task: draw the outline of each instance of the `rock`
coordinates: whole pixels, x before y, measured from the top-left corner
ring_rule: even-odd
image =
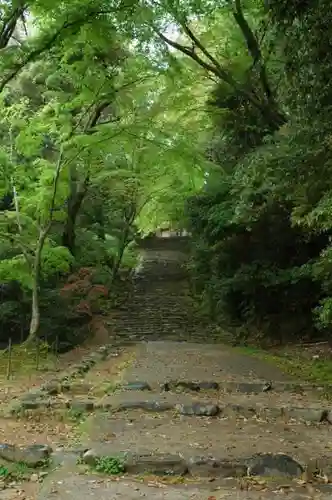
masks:
[[[271,382],[266,382],[262,388],[262,392],[267,392],[271,390],[272,390],[273,387]]]
[[[20,450],[17,449],[14,445],[4,444],[0,444],[0,458],[1,458],[9,462],[14,462],[19,461],[17,457],[19,457]]]
[[[33,482],[39,482],[39,475],[35,473],[30,476],[30,481]]]
[[[128,382],[124,387],[124,389],[128,390],[145,391],[151,391],[151,388],[149,384],[145,382],[141,382],[137,381],[135,382]]]
[[[93,411],[95,407],[95,401],[89,400],[72,400],[69,404],[70,408],[75,411]]]
[[[315,423],[319,423],[325,420],[326,410],[317,408],[286,408],[285,413],[288,418],[293,419],[305,421]]]
[[[217,405],[211,404],[198,403],[194,403],[189,405],[183,404],[179,404],[175,405],[175,409],[182,415],[201,416],[216,416],[220,413],[220,409]]]
[[[116,408],[119,410],[136,409],[140,409],[153,412],[160,412],[172,410],[174,407],[174,405],[166,402],[152,401],[129,401],[127,402],[123,402]]]
[[[172,475],[181,476],[187,474],[188,468],[184,460],[179,455],[157,454],[134,454],[132,455],[128,455],[125,459],[125,471],[130,474],[141,474],[148,473],[158,475]]]
[[[199,382],[198,384],[201,390],[219,390],[220,387],[218,383],[216,382]]]
[[[219,388],[219,384],[215,382],[208,382],[210,381],[202,382],[196,382],[176,381],[178,382],[174,382],[174,386],[177,387],[187,389],[193,391],[198,392],[201,390],[218,390]]]
[[[258,383],[239,383],[237,386],[237,391],[238,391],[245,394],[257,394],[261,393],[266,386],[266,384]]]
[[[326,410],[323,412],[322,421],[328,422],[326,423],[332,424],[332,410]]]
[[[71,385],[69,381],[67,379],[66,381],[62,381],[61,384],[61,392],[69,392],[71,389]]]
[[[175,384],[174,384],[176,388],[180,388],[187,389],[192,391],[199,392],[200,391],[200,387],[198,383],[192,382],[178,381],[180,382],[175,382]]]
[[[27,401],[25,400],[31,401],[41,399],[44,397],[44,394],[42,386],[41,389],[34,390],[30,391],[25,394],[23,394],[20,398],[21,401]]]
[[[240,462],[235,460],[219,460],[215,458],[211,457],[191,457],[188,461],[188,466],[189,472],[192,476],[203,477],[218,477],[222,478],[237,477],[242,477],[246,475],[247,471],[247,467],[244,461]]]
[[[93,466],[97,463],[96,462],[100,456],[95,450],[91,449],[85,451],[82,456],[82,461],[86,464],[92,466]]]
[[[31,467],[36,467],[45,463],[45,461],[49,459],[52,452],[52,449],[47,445],[32,445],[22,448],[17,447],[13,445],[1,444],[0,447],[0,457],[5,460],[11,462],[22,462]]]
[[[56,395],[60,393],[61,392],[61,388],[59,383],[57,382],[59,381],[51,381],[46,383],[41,386],[41,389],[49,395]]]
[[[22,401],[21,400],[20,405],[21,409],[26,410],[30,409],[32,410],[40,408],[45,408],[50,407],[50,401],[45,399],[35,399],[29,400],[31,399],[27,399]]]
[[[290,456],[283,454],[262,454],[253,456],[247,463],[248,466],[247,471],[247,476],[264,476],[277,477],[281,476],[296,477],[300,477],[304,470],[302,466]]]

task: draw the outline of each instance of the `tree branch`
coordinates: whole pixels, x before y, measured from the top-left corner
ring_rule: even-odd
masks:
[[[235,0],[235,10],[233,13],[234,18],[238,25],[241,31],[246,42],[249,53],[253,60],[254,65],[259,65],[259,72],[261,84],[265,95],[269,102],[272,98],[272,91],[269,84],[265,65],[263,59],[259,43],[250,26],[244,16],[241,3],[241,0]]]
[[[2,23],[2,27],[0,33],[0,49],[6,48],[9,42],[12,37],[16,27],[18,20],[24,16],[24,12],[26,8],[26,4],[22,4],[14,9],[13,11],[8,14],[6,18],[3,19]]]

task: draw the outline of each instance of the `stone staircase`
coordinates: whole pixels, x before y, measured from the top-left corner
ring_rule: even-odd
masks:
[[[142,244],[140,262],[132,277],[132,287],[128,298],[128,302],[115,312],[110,325],[116,339],[123,338],[134,340],[157,340],[162,338],[189,339],[202,338],[202,325],[200,320],[195,316],[189,288],[188,277],[186,269],[187,253],[187,238],[157,238]]]
[[[330,402],[322,397],[318,387],[291,380],[276,367],[221,345],[166,341],[140,342],[123,348],[124,361],[118,360],[122,370],[120,379],[102,378],[99,373],[110,373],[116,363],[115,358],[106,358],[103,369],[97,362],[95,368],[98,382],[88,385],[89,376],[85,375],[85,380],[75,381],[66,388],[67,405],[72,410],[85,413],[79,444],[74,450],[64,449],[59,453],[63,458],[63,467],[50,477],[38,499],[43,500],[88,500],[93,492],[102,500],[110,498],[177,500],[219,500],[223,499],[250,500],[278,499],[293,500],[314,499],[327,500],[332,497],[331,421]],[[49,408],[60,408],[65,396],[53,393]],[[107,479],[107,470],[120,471],[120,478]],[[88,469],[79,473],[76,463],[78,458]],[[93,475],[96,470],[103,473],[102,477]],[[70,467],[70,453],[74,459]],[[91,490],[91,484],[95,484],[95,490]],[[59,452],[54,455],[58,461]]]
[[[54,466],[38,491],[37,500],[107,500],[111,499],[142,500],[296,500],[314,499],[327,500],[332,498],[332,405],[321,387],[294,380],[274,365],[221,344],[212,343],[208,330],[196,318],[190,300],[185,269],[186,254],[183,244],[173,241],[147,241],[142,251],[143,259],[133,279],[132,292],[125,307],[111,320],[111,336],[113,345],[104,346],[77,365],[71,374],[58,374],[58,379],[30,392],[15,403],[15,411],[27,412],[26,426],[37,414],[39,419],[61,416],[61,420],[75,416],[74,434],[65,442],[54,439],[52,450],[40,441],[22,451],[0,444],[0,458],[10,459],[16,451],[20,461],[47,453]]]

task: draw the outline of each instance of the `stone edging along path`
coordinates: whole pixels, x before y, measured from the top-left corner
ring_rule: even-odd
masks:
[[[66,392],[70,390],[71,383],[77,378],[86,375],[92,367],[94,367],[98,362],[106,360],[111,354],[118,357],[119,351],[119,346],[111,344],[107,344],[100,347],[94,352],[84,357],[80,362],[75,364],[69,372],[63,375],[63,373],[42,385],[39,388],[28,391],[10,405],[9,414],[13,414],[25,409],[36,409],[45,406],[44,404],[47,400],[46,397],[50,396],[54,396],[62,392]]]
[[[310,477],[317,479],[324,468],[331,469],[332,459],[325,458],[312,460],[308,463],[301,464],[290,456],[282,453],[278,454],[267,453],[257,454],[243,458],[217,458],[210,456],[192,456],[186,459],[180,454],[171,454],[147,453],[143,454],[127,452],[113,454],[111,447],[108,454],[100,453],[92,449],[80,451],[71,450],[58,452],[54,452],[49,445],[32,445],[24,448],[3,444],[0,448],[0,458],[8,462],[18,462],[23,463],[32,468],[42,467],[46,465],[53,466],[65,462],[65,456],[76,456],[78,466],[83,464],[89,466],[93,469],[97,469],[98,464],[109,462],[114,464],[116,468],[115,474],[141,475],[146,474],[161,476],[186,476],[201,479],[214,477],[222,479],[248,477],[271,477],[275,479],[284,477],[293,478],[304,478],[306,473],[310,472]]]
[[[332,410],[322,408],[290,407],[265,407],[258,405],[227,404],[223,406],[195,401],[191,403],[174,403],[165,401],[136,399],[136,401],[124,401],[120,403],[112,402],[111,397],[101,400],[96,398],[84,399],[75,399],[64,401],[50,400],[40,397],[38,392],[31,394],[30,392],[28,399],[22,399],[15,404],[11,409],[12,413],[19,411],[51,408],[56,409],[70,409],[81,412],[106,411],[117,412],[131,410],[141,410],[149,412],[160,412],[173,411],[180,415],[198,417],[224,417],[236,415],[246,418],[256,417],[273,419],[278,418],[283,418],[303,421],[313,423],[332,423]]]
[[[240,416],[246,418],[253,417],[275,419],[280,418],[315,423],[332,423],[332,410],[323,406],[311,407],[305,407],[279,406],[275,407],[259,404],[238,404],[230,403],[223,405],[215,404],[205,400],[197,401],[191,401],[178,394],[170,394],[171,389],[180,388],[188,389],[197,393],[203,390],[217,390],[221,387],[215,382],[188,382],[180,381],[166,382],[160,386],[163,394],[161,398],[155,393],[152,398],[138,396],[143,392],[147,392],[152,395],[150,385],[146,382],[135,381],[118,387],[118,391],[122,391],[122,400],[118,400],[112,396],[105,396],[101,398],[74,398],[65,400],[55,398],[58,394],[70,391],[71,383],[78,376],[85,375],[98,361],[105,360],[111,354],[116,357],[119,353],[119,349],[109,345],[101,348],[95,353],[84,358],[80,364],[76,365],[71,373],[43,385],[39,389],[27,392],[10,407],[11,414],[27,410],[31,411],[41,409],[51,408],[57,410],[70,409],[81,412],[104,411],[116,412],[136,409],[149,412],[161,412],[172,411],[180,415],[199,417],[217,417]],[[249,384],[228,383],[223,385],[222,389],[228,391],[235,390],[251,394],[270,391],[296,390],[298,386],[291,384],[279,384],[274,387],[270,385],[257,383]],[[126,391],[131,391],[131,395],[138,394],[133,398],[126,397]],[[303,390],[304,386],[299,386],[299,390]],[[312,389],[314,386],[306,386]]]

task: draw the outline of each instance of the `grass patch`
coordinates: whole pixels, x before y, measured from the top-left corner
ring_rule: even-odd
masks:
[[[17,481],[18,482],[24,481],[30,479],[32,475],[45,470],[50,467],[50,461],[46,460],[44,464],[36,468],[31,467],[24,462],[0,463],[0,480],[7,482]]]
[[[288,374],[303,381],[326,386],[332,385],[332,360],[326,359],[308,359],[303,356],[300,351],[289,352],[283,351],[279,354],[252,347],[234,347],[235,350],[244,354],[256,357],[279,367],[283,371]]]
[[[39,343],[39,346],[27,347],[21,344],[12,346],[11,350],[6,349],[0,353],[0,379],[9,379],[13,377],[29,375],[38,371],[48,371],[54,369],[56,362],[56,357],[49,347],[46,343]]]

